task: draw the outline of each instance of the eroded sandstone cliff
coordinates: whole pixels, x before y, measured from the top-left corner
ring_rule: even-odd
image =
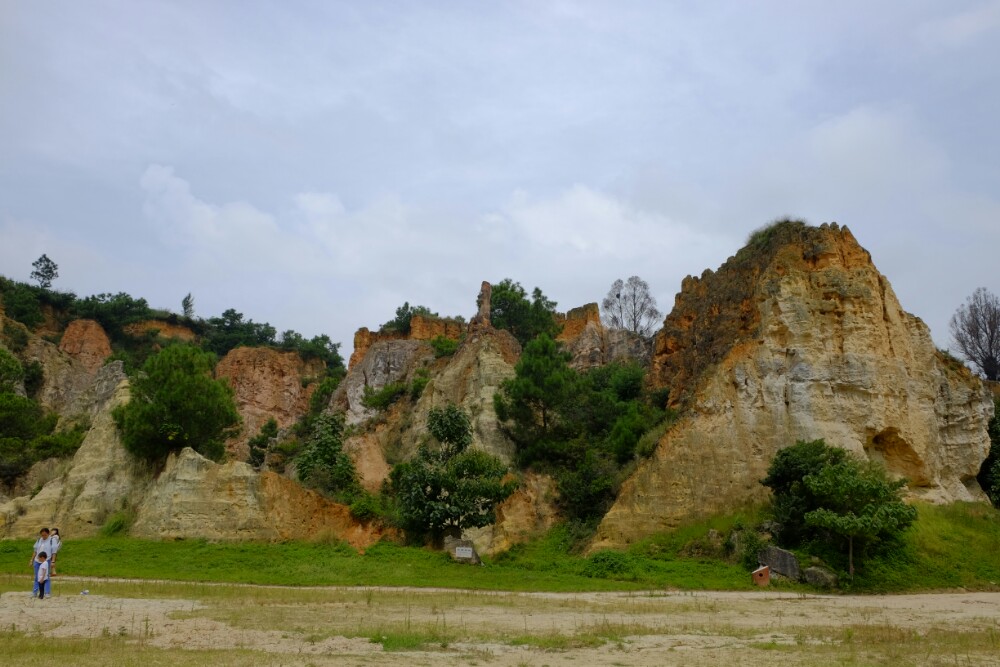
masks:
[[[797,441],[823,438],[829,443],[884,463],[891,472],[910,479],[909,494],[932,501],[977,500],[984,498],[974,478],[989,447],[986,426],[993,409],[981,382],[960,365],[952,364],[936,350],[925,323],[902,310],[890,286],[849,231],[834,224],[815,228],[788,223],[751,238],[751,244],[715,271],[685,280],[654,346],[653,373],[656,383],[670,388],[672,403],[685,408],[685,417],[663,436],[656,450],[623,485],[617,501],[601,523],[595,546],[622,545],[695,516],[712,514],[767,497],[759,483],[776,451]]]
[[[215,371],[216,378],[226,379],[234,391],[234,399],[242,421],[240,434],[226,445],[228,453],[238,460],[246,460],[248,454],[247,441],[258,433],[268,419],[274,418],[280,429],[292,426],[308,409],[310,396],[325,373],[323,362],[319,360],[304,361],[298,353],[262,347],[239,347],[230,351],[217,365]]]

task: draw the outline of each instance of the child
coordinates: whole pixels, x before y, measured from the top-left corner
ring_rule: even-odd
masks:
[[[56,575],[56,565],[57,555],[61,547],[61,539],[58,528],[53,528],[50,537],[50,544],[51,548],[49,560],[50,571],[49,576],[51,577]]]
[[[45,596],[46,586],[49,582],[49,565],[47,561],[47,555],[44,551],[39,553],[37,559],[39,564],[37,570],[36,585],[38,589],[38,599],[44,599]]]

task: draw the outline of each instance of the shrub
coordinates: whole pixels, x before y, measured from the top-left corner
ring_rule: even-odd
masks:
[[[44,322],[45,318],[42,312],[38,295],[39,289],[25,284],[8,281],[4,287],[3,298],[5,313],[7,317],[21,323],[29,329],[34,329]]]
[[[410,385],[410,396],[411,400],[416,401],[422,394],[430,379],[428,369],[419,369],[415,374],[415,376]]]
[[[9,321],[5,321],[3,328],[3,335],[9,349],[15,353],[20,353],[26,348],[29,340],[29,336],[27,330],[23,327],[17,325]]]
[[[633,554],[611,550],[600,550],[587,557],[583,572],[586,577],[621,580],[636,580],[640,573],[640,566]]]
[[[265,460],[267,451],[272,440],[276,438],[278,433],[278,424],[274,418],[270,418],[261,428],[259,434],[249,439],[248,444],[249,452],[248,463],[259,471]]]
[[[344,424],[343,417],[338,414],[322,414],[315,419],[311,433],[296,461],[299,480],[305,484],[341,499],[349,501],[354,498],[361,492],[353,462],[343,450],[343,436]]]
[[[0,348],[0,392],[12,392],[16,386],[20,384],[24,377],[24,370],[21,364],[17,358],[5,349]]]
[[[126,448],[139,457],[151,460],[163,460],[171,452],[189,446],[210,459],[220,460],[225,452],[224,443],[239,423],[232,390],[226,382],[211,378],[214,355],[190,346],[172,344],[147,360],[140,374],[132,382],[132,397],[129,403],[115,409],[113,414]]]
[[[24,374],[23,381],[25,392],[29,398],[34,398],[40,390],[44,382],[44,372],[42,364],[37,360],[32,360],[24,365]]]
[[[377,410],[385,410],[407,392],[408,388],[407,383],[403,382],[393,382],[387,384],[381,389],[375,390],[368,386],[365,387],[361,402],[364,407]]]
[[[101,528],[100,533],[102,537],[113,537],[126,535],[130,529],[135,518],[134,512],[127,509],[123,509],[108,516]]]
[[[440,358],[454,355],[457,350],[459,344],[458,341],[441,335],[439,335],[430,340],[430,343],[434,351],[436,358]]]

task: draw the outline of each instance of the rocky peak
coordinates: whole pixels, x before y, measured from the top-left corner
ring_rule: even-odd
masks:
[[[653,381],[670,389],[673,402],[685,408],[685,416],[662,438],[652,457],[642,462],[625,484],[599,530],[597,544],[624,544],[697,515],[705,515],[766,498],[766,490],[759,483],[776,451],[797,441],[819,439],[885,464],[891,473],[910,479],[909,494],[931,501],[976,500],[984,497],[974,478],[990,446],[986,429],[993,407],[980,381],[965,369],[943,361],[922,321],[902,310],[887,279],[879,273],[849,230],[833,224],[816,228],[788,222],[754,234],[747,246],[716,271],[686,279],[656,341],[653,359]]]

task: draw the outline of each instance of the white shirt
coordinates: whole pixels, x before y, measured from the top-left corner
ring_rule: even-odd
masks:
[[[39,565],[37,583],[44,583],[48,578],[49,568],[49,564],[47,560]]]
[[[61,541],[58,535],[52,534],[49,539],[50,542],[51,552],[47,552],[50,557],[58,553],[61,547]]]
[[[38,537],[34,545],[34,550],[35,556],[44,551],[47,555],[51,555],[52,551],[52,546],[51,537],[45,538]]]

